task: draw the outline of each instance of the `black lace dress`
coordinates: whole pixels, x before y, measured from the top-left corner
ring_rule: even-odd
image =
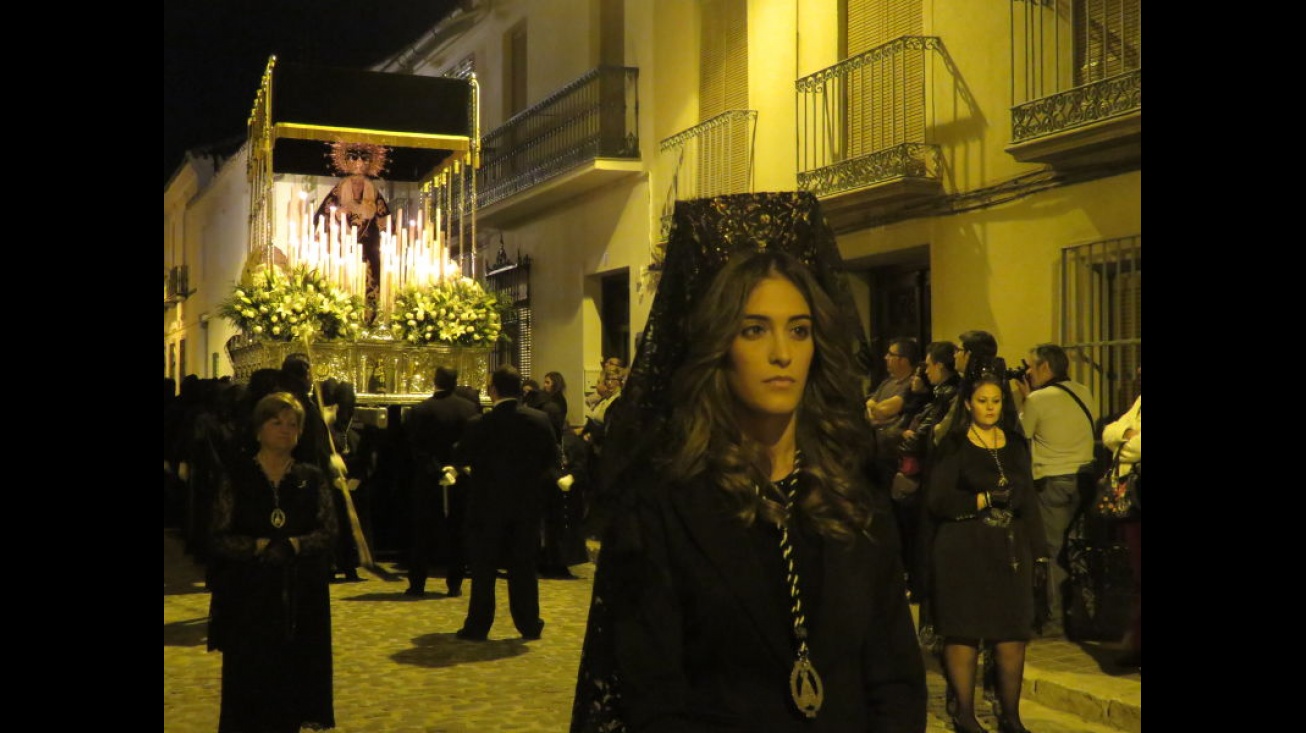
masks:
[[[926,513],[935,527],[928,551],[933,618],[938,633],[943,636],[987,640],[1029,640],[1034,622],[1033,583],[1034,560],[1047,555],[1037,500],[1034,490],[1028,449],[1024,441],[1013,438],[996,452],[1012,488],[1009,523],[993,521],[990,510],[976,510],[976,495],[997,488],[999,476],[998,466],[990,452],[962,438],[952,438],[939,451],[939,460],[931,466],[925,489]]]
[[[220,487],[214,504],[212,546],[214,558],[208,647],[223,653],[219,733],[297,733],[302,727],[325,729],[334,727],[332,660],[329,585],[331,560],[337,524],[331,494],[321,471],[306,463],[296,463],[285,475],[274,493],[260,467],[251,459],[238,462]],[[278,539],[297,537],[301,551],[286,562],[276,563],[254,557],[257,537]],[[278,504],[285,516],[284,526],[274,527],[270,518]]]

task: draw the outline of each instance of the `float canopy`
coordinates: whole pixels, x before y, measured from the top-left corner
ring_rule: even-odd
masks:
[[[366,142],[390,146],[389,165],[382,177],[396,181],[424,181],[451,158],[462,160],[467,156],[473,135],[472,82],[464,79],[399,74],[289,63],[277,60],[272,69],[270,122],[273,172],[307,175],[337,176],[329,157],[329,142]]]

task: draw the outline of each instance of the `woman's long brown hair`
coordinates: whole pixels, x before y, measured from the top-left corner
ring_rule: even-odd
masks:
[[[796,439],[802,458],[797,511],[821,534],[841,539],[869,527],[871,517],[863,483],[857,479],[866,458],[867,428],[861,414],[860,375],[854,367],[853,346],[855,337],[847,315],[839,309],[803,263],[784,252],[764,250],[733,258],[717,275],[688,320],[689,353],[672,380],[672,411],[665,465],[669,479],[683,483],[705,473],[735,501],[740,518],[750,526],[759,514],[772,523],[783,518],[783,509],[774,502],[761,500],[757,487],[768,487],[771,468],[765,447],[743,434],[735,420],[736,400],[726,381],[730,348],[739,331],[743,310],[749,295],[762,280],[772,276],[784,277],[799,289],[813,313],[814,356],[797,416]]]

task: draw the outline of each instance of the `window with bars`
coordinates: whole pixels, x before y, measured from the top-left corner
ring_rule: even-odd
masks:
[[[1061,268],[1062,301],[1061,344],[1071,358],[1071,378],[1091,388],[1099,403],[1098,415],[1112,420],[1128,409],[1141,390],[1141,235],[1068,247],[1063,250]]]
[[[532,311],[530,303],[530,273],[531,265],[529,255],[516,262],[508,261],[501,245],[498,261],[488,267],[486,278],[486,288],[497,294],[500,300],[509,304],[509,308],[503,320],[504,339],[497,343],[491,358],[490,370],[505,364],[513,364],[526,379],[532,377]]]

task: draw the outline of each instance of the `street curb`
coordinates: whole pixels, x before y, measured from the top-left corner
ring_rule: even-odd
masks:
[[[1101,724],[1126,733],[1141,733],[1141,686],[1127,681],[1116,681],[1108,677],[1070,672],[1043,671],[1027,664],[1025,671],[1025,684],[1022,696],[1049,708],[1069,713],[1089,722]]]

